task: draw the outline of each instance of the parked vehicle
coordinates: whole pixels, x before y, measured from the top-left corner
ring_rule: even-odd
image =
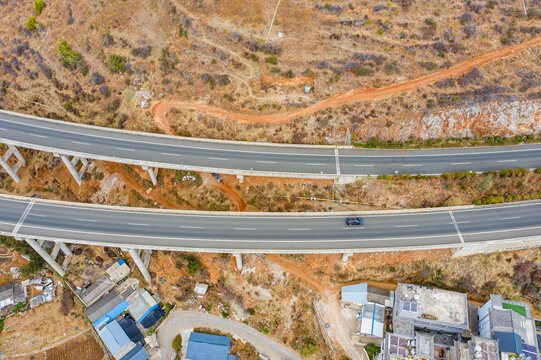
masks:
[[[222,180],[219,174],[215,173],[211,173],[211,174],[218,182],[222,182]]]
[[[346,222],[346,225],[351,226],[358,226],[363,225],[363,219],[360,217],[349,217],[351,218],[347,218],[345,222]]]

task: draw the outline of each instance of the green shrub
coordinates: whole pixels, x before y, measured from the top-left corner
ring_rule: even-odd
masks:
[[[286,78],[291,79],[295,77],[295,75],[291,69],[287,71],[283,73],[282,72],[282,76]]]
[[[172,342],[172,347],[177,353],[181,351],[182,347],[182,338],[180,334],[179,334],[177,335],[176,335]]]
[[[379,353],[380,353],[381,349],[379,346],[372,344],[367,344],[365,347],[365,349],[370,359],[371,360],[373,360],[375,356]]]
[[[537,168],[534,170],[534,173],[539,174],[541,174],[541,167]]]
[[[178,31],[179,37],[183,37],[188,38],[188,32],[186,28],[181,24],[179,24],[179,33]]]
[[[122,72],[122,74],[125,70],[125,62],[126,60],[124,56],[110,55],[108,57],[108,67],[112,74],[113,73],[117,73]]]
[[[197,271],[201,266],[198,260],[192,255],[190,255],[186,257],[187,262],[188,272],[190,274],[195,274]]]
[[[254,315],[256,311],[255,310],[254,308],[248,308],[247,311],[250,315]]]
[[[222,74],[221,77],[221,83],[225,86],[229,85],[231,82],[228,75],[226,74]]]
[[[278,61],[278,58],[275,56],[271,56],[269,57],[265,60],[268,64],[269,63],[273,65],[276,65]]]
[[[72,70],[77,68],[78,64],[82,63],[81,55],[76,52],[72,51],[68,44],[67,46],[66,41],[59,41],[58,52],[60,59],[65,67],[72,69]]]
[[[304,357],[309,357],[315,355],[318,351],[318,346],[317,341],[311,338],[306,338],[304,341],[300,351],[301,357],[306,358]]]
[[[431,27],[435,29],[437,28],[437,24],[436,20],[430,18],[426,18],[424,22]]]
[[[377,139],[378,138],[373,138],[369,140],[364,146],[365,147],[371,148],[376,147],[377,147],[379,143]]]
[[[492,176],[490,173],[489,175],[484,178],[479,180],[478,185],[478,190],[481,192],[485,192],[491,189],[493,185]]]
[[[45,4],[44,5],[43,0],[37,0],[35,1],[34,2],[34,9],[37,16],[39,16],[42,12],[43,8],[44,10]]]
[[[30,17],[27,22],[26,25],[28,30],[32,31],[36,30],[39,23],[36,22],[36,18],[34,17]]]
[[[447,206],[460,206],[463,204],[461,198],[456,196],[451,196],[445,201],[444,205]]]
[[[272,67],[270,70],[271,73],[280,73],[281,71],[282,70],[278,67]]]

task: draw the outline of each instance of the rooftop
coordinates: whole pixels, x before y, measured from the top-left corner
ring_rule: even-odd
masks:
[[[228,356],[230,341],[229,337],[193,332],[192,331],[189,338],[186,355],[186,360],[227,360]]]
[[[124,260],[120,259],[112,265],[106,270],[106,272],[112,282],[117,282],[128,276],[130,272],[130,268],[129,267],[125,262]]]
[[[350,285],[341,287],[341,300],[347,302],[363,305],[368,302],[376,303],[382,305],[388,306],[392,306],[391,299],[393,294],[391,291],[370,286],[367,285],[367,283],[360,283],[357,284]]]
[[[109,279],[107,275],[103,275],[103,276],[99,278],[92,284],[86,289],[82,292],[81,297],[82,301],[84,302],[86,306],[90,306],[98,300],[105,294],[114,287],[114,283]]]
[[[367,301],[367,283],[360,283],[358,284],[343,286],[341,289],[341,300],[347,302],[364,305]]]
[[[90,321],[93,323],[100,319],[101,317],[105,315],[112,309],[119,305],[123,300],[119,294],[114,290],[108,294],[92,305],[87,308],[85,312]]]
[[[381,305],[373,303],[367,303],[363,306],[361,324],[361,328],[360,332],[363,334],[372,335],[378,337],[384,337],[384,323],[385,307]]]
[[[473,358],[476,360],[499,360],[499,348],[497,340],[473,336],[472,341],[472,346]]]
[[[467,295],[462,293],[402,283],[399,283],[396,292],[396,314],[401,317],[410,318],[415,318],[447,324],[458,327],[468,327],[467,307]]]
[[[148,314],[158,306],[157,302],[153,298],[147,290],[141,288],[136,290],[133,294],[129,296],[126,300],[129,304],[127,309],[132,316],[138,323],[142,321]]]
[[[99,336],[103,341],[106,346],[113,355],[117,353],[119,350],[130,342],[129,338],[116,321],[113,321],[105,326],[105,327],[98,331]]]

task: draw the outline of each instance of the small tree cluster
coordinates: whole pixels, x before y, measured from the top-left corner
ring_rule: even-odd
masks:
[[[67,44],[67,42],[63,40],[59,42],[58,49],[58,54],[60,59],[64,66],[73,70],[77,68],[80,64],[83,67],[84,63],[80,54],[70,49],[72,48]]]
[[[108,57],[108,67],[112,74],[113,73],[117,73],[122,72],[122,74],[125,70],[125,63],[126,59],[124,56],[110,55]]]
[[[42,12],[45,6],[45,5],[43,2],[43,0],[38,0],[34,1],[34,10],[37,16],[39,16]]]
[[[184,24],[179,24],[179,33],[178,31],[179,37],[189,38],[188,37],[188,30],[182,25]]]
[[[175,352],[179,353],[181,351],[182,347],[182,338],[180,334],[179,334],[177,335],[176,335],[172,342],[172,347],[175,351]]]

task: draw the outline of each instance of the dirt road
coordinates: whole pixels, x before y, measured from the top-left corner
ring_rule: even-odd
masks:
[[[245,211],[247,206],[247,205],[243,198],[229,185],[225,183],[222,178],[222,182],[216,181],[210,174],[206,173],[201,173],[200,176],[205,179],[205,183],[209,186],[217,190],[225,195],[234,206],[236,211]]]
[[[477,57],[439,72],[415,79],[382,88],[360,89],[353,89],[347,92],[321,101],[313,105],[286,113],[262,115],[243,114],[229,111],[202,104],[170,100],[161,101],[152,106],[152,111],[156,123],[167,133],[173,131],[165,120],[165,113],[172,107],[176,107],[214,115],[227,119],[243,123],[283,123],[300,116],[308,115],[329,107],[334,107],[358,101],[363,101],[383,98],[420,88],[446,78],[456,77],[469,71],[475,67],[479,67],[498,59],[514,55],[541,44],[541,37],[539,38]]]
[[[290,273],[300,278],[307,283],[318,292],[321,298],[319,302],[321,304],[323,320],[331,325],[327,330],[328,334],[332,341],[339,344],[348,357],[352,360],[368,360],[368,355],[364,349],[355,345],[351,336],[348,332],[346,322],[341,313],[339,304],[338,293],[340,290],[340,286],[331,286],[321,281],[308,272],[303,265],[291,262],[276,254],[266,254],[266,260],[278,266],[285,271]]]
[[[170,360],[172,349],[171,345],[174,337],[181,332],[198,327],[209,328],[232,334],[240,338],[245,342],[251,343],[258,351],[273,360],[301,360],[300,356],[292,350],[253,328],[233,320],[227,319],[209,314],[192,311],[174,310],[160,326],[157,334],[160,347],[161,355],[161,360]],[[183,338],[183,343],[188,340]],[[182,349],[187,349],[184,345]]]
[[[243,198],[230,186],[222,182],[217,182],[213,177],[206,173],[201,173],[201,176],[205,179],[207,184],[226,195],[230,201],[235,207],[235,211],[245,211],[247,206],[247,205]],[[171,128],[165,117],[166,112],[172,107],[174,106],[175,101],[166,100],[159,103],[152,107],[152,112],[156,125],[167,134],[177,136],[176,132]],[[128,181],[127,177],[124,176],[125,180]],[[160,104],[160,106],[155,106]]]

